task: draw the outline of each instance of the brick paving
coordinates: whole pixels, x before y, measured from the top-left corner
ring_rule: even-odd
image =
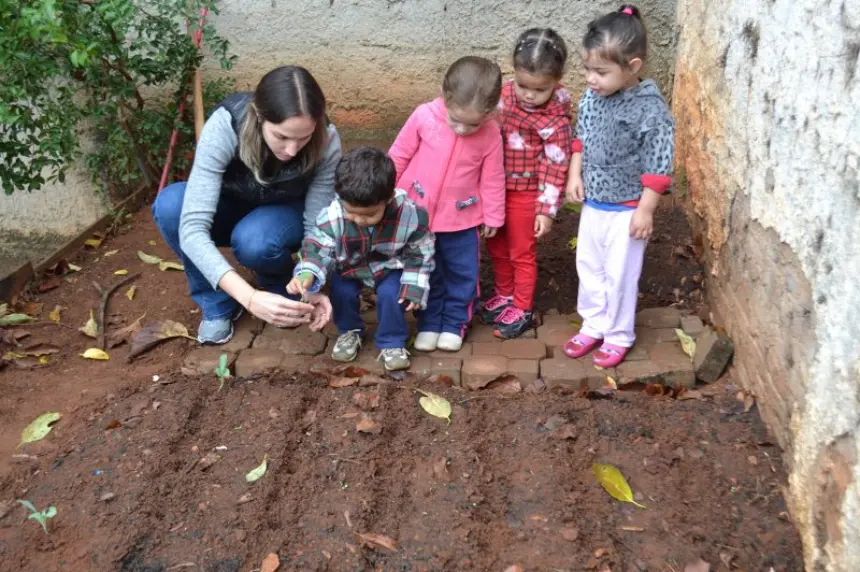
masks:
[[[708,340],[708,347],[702,350],[721,358],[725,352],[710,349],[717,344],[698,318],[684,316],[675,308],[655,308],[641,311],[637,318],[637,343],[620,366],[612,370],[600,370],[594,367],[589,356],[575,361],[564,355],[561,347],[579,328],[582,319],[577,315],[548,314],[540,317],[537,327],[521,339],[502,341],[493,336],[491,327],[478,323],[469,331],[462,349],[457,352],[436,351],[428,353],[413,351],[410,373],[419,378],[437,375],[449,376],[455,385],[478,391],[500,376],[515,376],[525,385],[541,378],[549,389],[562,392],[601,387],[611,378],[619,385],[635,383],[660,383],[676,387],[693,387],[697,378],[692,360],[683,351],[674,329],[682,325],[690,329],[689,335]],[[213,370],[221,353],[227,353],[235,376],[241,377],[273,369],[290,372],[313,371],[328,371],[340,365],[328,356],[337,332],[329,326],[323,333],[313,333],[304,328],[294,330],[274,328],[246,316],[238,323],[233,341],[225,346],[199,348],[187,356],[183,369],[186,374],[206,374]],[[369,325],[367,338],[354,365],[374,373],[383,374],[382,364],[377,359],[378,353],[373,346],[372,331],[377,316],[371,311],[364,316]],[[709,381],[717,368],[708,364]]]

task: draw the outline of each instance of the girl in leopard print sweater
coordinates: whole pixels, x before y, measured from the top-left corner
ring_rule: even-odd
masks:
[[[674,148],[674,121],[665,102],[653,80],[641,80],[638,76],[647,54],[646,32],[638,8],[625,6],[590,23],[581,48],[588,88],[580,100],[566,195],[571,202],[584,203],[580,220],[576,261],[579,284],[577,310],[584,320],[580,331],[565,344],[564,351],[571,358],[580,358],[594,350],[593,363],[608,369],[622,362],[635,340],[634,325],[639,281],[646,244],[653,231],[653,214],[661,196],[670,190]]]

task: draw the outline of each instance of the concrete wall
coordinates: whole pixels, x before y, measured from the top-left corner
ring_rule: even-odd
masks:
[[[462,55],[478,55],[495,60],[507,71],[516,36],[530,26],[551,26],[565,38],[571,54],[565,83],[578,95],[583,86],[578,48],[588,20],[619,7],[620,1],[498,0],[310,0],[299,2],[280,0],[221,0],[221,13],[213,20],[240,57],[232,73],[242,88],[251,89],[265,72],[278,65],[297,64],[307,67],[321,84],[329,100],[334,120],[347,135],[351,129],[397,129],[416,105],[437,96],[445,69]],[[638,2],[651,34],[652,56],[649,70],[667,94],[671,88],[675,40],[675,0],[643,0]],[[221,73],[211,68],[206,74]]]
[[[677,171],[688,182],[687,206],[707,248],[710,296],[717,323],[727,328],[736,343],[736,379],[756,394],[763,417],[788,453],[790,477],[787,495],[793,516],[804,539],[806,570],[860,571],[860,474],[858,442],[860,421],[860,193],[857,168],[860,151],[860,71],[860,0],[757,0],[717,3],[704,0],[679,0],[680,34],[673,99],[678,125]]]

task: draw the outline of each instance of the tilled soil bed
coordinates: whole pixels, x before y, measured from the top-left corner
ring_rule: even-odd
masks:
[[[596,401],[580,395],[470,393],[426,380],[389,381],[373,387],[329,388],[326,376],[273,374],[267,377],[228,380],[221,391],[214,376],[191,378],[176,374],[139,382],[68,412],[45,440],[23,447],[0,486],[0,532],[0,570],[240,571],[258,569],[266,554],[278,553],[282,570],[502,570],[518,563],[525,570],[654,570],[679,572],[701,558],[715,570],[802,570],[800,541],[788,519],[780,488],[786,481],[779,450],[771,444],[754,406],[749,412],[726,380],[708,390],[704,398],[683,400],[628,390]],[[643,508],[614,500],[597,484],[591,467],[595,461],[619,466]],[[414,386],[443,395],[454,405],[450,424],[421,410]],[[1,504],[24,497],[40,508],[54,505],[59,510],[46,535],[19,505]],[[396,542],[396,551],[361,540],[360,534],[381,534]],[[266,458],[268,467],[261,479],[249,485],[244,476]],[[380,433],[357,432],[363,414],[378,423]]]

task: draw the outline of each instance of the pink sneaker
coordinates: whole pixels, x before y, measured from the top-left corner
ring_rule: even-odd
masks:
[[[512,297],[502,296],[497,294],[485,302],[483,304],[480,311],[480,318],[483,323],[488,324],[495,323],[498,318],[512,303]]]
[[[604,343],[593,355],[593,363],[597,366],[601,367],[605,369],[615,367],[619,365],[623,361],[630,349],[631,348],[614,345],[608,343]]]

